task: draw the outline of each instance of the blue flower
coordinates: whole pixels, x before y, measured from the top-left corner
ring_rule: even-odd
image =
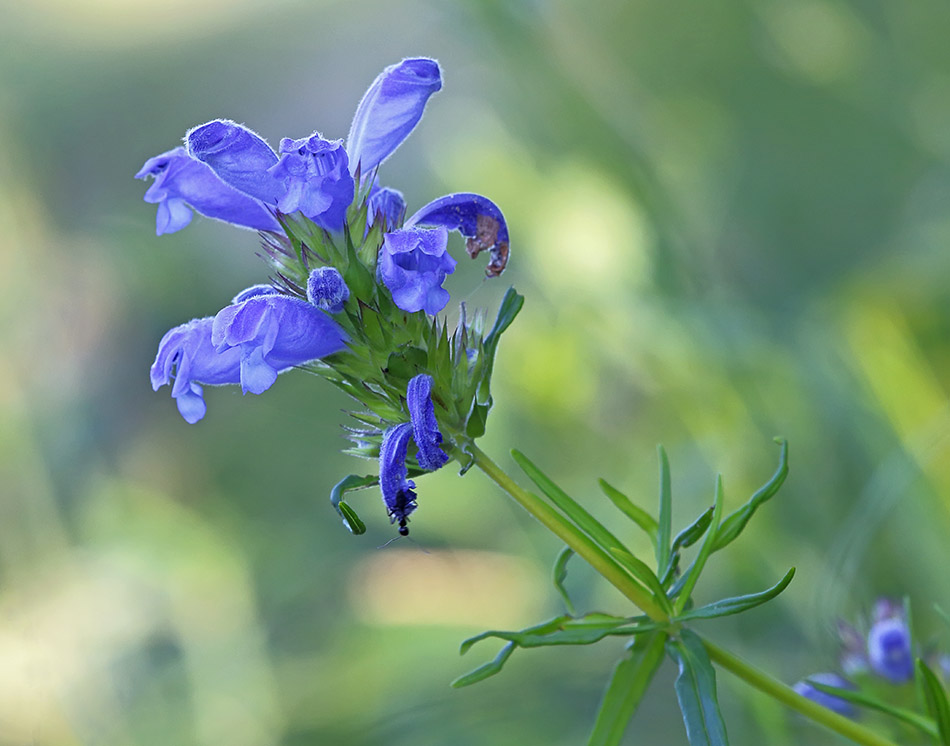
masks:
[[[490,261],[485,273],[490,277],[496,277],[504,271],[509,257],[509,238],[507,225],[501,210],[489,199],[481,195],[470,193],[457,193],[444,196],[427,204],[406,220],[404,227],[409,228],[416,225],[441,226],[449,230],[459,231],[466,239],[466,248],[470,257],[475,258],[481,251],[490,250]]]
[[[903,683],[911,680],[914,675],[914,659],[910,632],[903,607],[886,599],[880,599],[875,606],[872,623],[867,638],[867,649],[870,666],[875,673],[894,683]]]
[[[377,274],[392,294],[394,303],[404,311],[413,312],[423,310],[434,315],[443,309],[449,300],[449,293],[442,286],[446,275],[453,273],[457,262],[447,253],[447,232],[444,226],[432,229],[408,228],[385,234],[384,242],[379,254]]]
[[[340,351],[346,346],[346,336],[342,330],[325,311],[301,299],[279,294],[259,294],[225,307],[214,318],[211,333],[211,342],[220,353],[235,349],[240,349],[240,382],[245,393],[261,394],[272,386],[279,372]]]
[[[427,58],[408,58],[383,70],[376,78],[359,103],[346,140],[351,172],[355,174],[359,168],[363,180],[397,149],[421,119],[428,99],[442,87],[441,72],[437,61]]]
[[[206,409],[201,384],[216,385],[240,383],[240,350],[234,349],[220,352],[215,349],[211,339],[213,318],[207,317],[188,322],[172,329],[166,333],[160,342],[157,355],[150,371],[151,382],[154,390],[173,381],[172,395],[183,418],[191,425],[205,417]]]
[[[809,682],[814,681],[816,683],[841,689],[856,689],[853,684],[836,673],[817,673],[795,684],[793,688],[797,693],[843,716],[852,718],[856,716],[857,710],[852,704],[843,698],[820,691]]]
[[[411,423],[402,423],[385,431],[380,449],[380,486],[384,502],[392,523],[398,523],[399,527],[398,531],[403,536],[408,535],[409,531],[406,525],[409,516],[417,507],[414,482],[408,479],[408,471],[405,463],[409,441],[413,433]]]
[[[297,140],[283,139],[280,145],[281,159],[270,171],[284,181],[286,191],[279,199],[277,205],[281,212],[287,214],[299,211],[325,229],[333,231],[342,230],[347,208],[353,202],[355,185],[348,169],[348,159],[341,140],[330,141],[315,133],[309,137]]]
[[[310,303],[332,313],[339,313],[343,308],[350,295],[349,289],[339,271],[331,267],[323,267],[312,270],[309,276],[307,286],[307,297]]]
[[[418,447],[417,460],[420,467],[425,470],[432,471],[439,469],[450,459],[440,446],[444,439],[438,427],[431,396],[433,377],[421,373],[410,380],[407,389],[407,401],[413,432],[413,437]]]
[[[406,460],[410,438],[414,439],[418,450],[416,459],[420,467],[427,471],[437,470],[447,463],[449,456],[439,447],[444,439],[438,427],[431,395],[433,380],[430,375],[420,374],[409,380],[407,391],[407,402],[410,414],[410,422],[390,427],[385,431],[380,449],[380,486],[384,502],[393,523],[398,523],[400,535],[408,535],[407,519],[417,506],[414,482],[408,479]]]
[[[406,204],[402,193],[397,190],[386,187],[380,188],[374,185],[370,192],[367,202],[366,232],[370,229],[377,219],[382,219],[384,231],[394,229],[401,224],[406,208]]]
[[[221,181],[208,166],[190,157],[182,146],[148,159],[136,175],[138,179],[155,178],[143,197],[147,203],[159,204],[156,219],[156,235],[177,232],[191,222],[193,209],[205,216],[256,230],[280,231],[280,226],[271,213],[257,200]]]

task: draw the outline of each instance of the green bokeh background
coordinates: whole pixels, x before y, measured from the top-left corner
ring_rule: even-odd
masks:
[[[325,382],[294,371],[259,398],[228,388],[208,391],[208,417],[195,427],[184,424],[167,392],[151,393],[146,372],[163,331],[192,317],[213,314],[239,289],[265,279],[253,234],[200,218],[178,234],[154,237],[154,211],[131,176],[148,157],[174,146],[188,127],[218,116],[245,122],[267,137],[344,136],[361,93],[381,68],[411,54],[438,57],[446,80],[419,128],[383,169],[383,180],[405,192],[411,210],[449,191],[481,191],[504,207],[512,235],[511,269],[491,284],[466,260],[449,283],[453,296],[493,310],[508,283],[527,296],[525,310],[501,343],[486,450],[514,470],[505,452],[518,446],[645,553],[647,546],[597,495],[599,475],[651,506],[656,492],[655,444],[663,441],[673,461],[676,522],[683,524],[711,502],[715,472],[724,473],[728,509],[736,506],[775,469],[777,433],[791,440],[790,481],[729,552],[714,557],[696,599],[761,590],[795,564],[797,579],[780,599],[743,617],[707,623],[707,634],[788,682],[834,665],[833,621],[865,612],[877,595],[911,596],[920,640],[950,644],[930,604],[950,602],[946,536],[950,522],[950,46],[950,4],[937,0],[760,0],[676,3],[662,1],[339,2],[0,0],[0,667],[0,744],[248,746],[583,743],[620,642],[517,653],[501,675],[467,690],[449,690],[450,680],[496,654],[490,642],[459,659],[457,642],[488,627],[523,627],[560,611],[547,574],[559,546],[479,473],[440,472],[422,480],[413,540],[377,549],[393,535],[375,492],[353,498],[370,532],[349,536],[327,503],[329,488],[343,475],[375,468],[339,454],[346,399]],[[837,741],[720,673],[722,706],[735,744],[825,744]],[[684,744],[667,663],[628,732],[629,744]],[[577,563],[569,581],[581,607],[629,614],[623,599]]]

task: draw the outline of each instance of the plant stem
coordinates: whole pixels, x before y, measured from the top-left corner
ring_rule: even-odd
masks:
[[[571,524],[539,497],[523,489],[516,483],[482,451],[473,442],[469,448],[477,466],[534,517],[563,541],[655,622],[666,622],[668,617],[649,593],[600,550],[592,540]]]
[[[479,468],[540,522],[562,540],[653,620],[662,623],[669,620],[660,607],[644,589],[618,566],[610,561],[589,538],[568,522],[539,497],[523,489],[472,442],[469,450]],[[812,720],[864,746],[899,746],[875,732],[800,695],[788,686],[707,640],[702,639],[711,660],[755,688]]]
[[[703,642],[710,659],[750,685],[819,724],[848,738],[854,742],[868,746],[898,746],[898,744],[859,724],[797,693],[790,687],[704,638]]]

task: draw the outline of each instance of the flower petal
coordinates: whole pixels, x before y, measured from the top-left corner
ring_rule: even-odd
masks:
[[[421,468],[432,471],[442,468],[450,457],[439,447],[443,440],[435,415],[431,393],[434,379],[426,374],[419,374],[409,381],[407,389],[407,402],[410,414],[413,436],[418,448],[417,460]]]
[[[353,200],[355,191],[354,181],[348,169],[347,154],[340,140],[330,141],[315,133],[309,137],[296,140],[285,138],[280,143],[281,158],[270,170],[271,175],[282,181],[284,187],[276,206],[284,213],[300,212],[327,230],[336,231],[342,230],[347,209]]]
[[[189,156],[183,147],[178,147],[147,160],[135,177],[141,179],[154,178],[144,197],[145,202],[158,204],[156,227],[157,235],[175,232],[189,224],[193,217],[188,206],[205,216],[250,229],[280,231],[280,225],[269,211],[257,200],[233,188],[219,179],[209,166]]]
[[[417,507],[414,482],[408,479],[408,471],[406,465],[406,458],[409,440],[412,436],[413,429],[411,423],[403,423],[390,428],[385,431],[380,449],[380,486],[384,503],[393,523],[398,522],[400,535],[408,535],[406,524],[409,516]]]
[[[263,138],[248,128],[229,120],[214,120],[189,130],[185,137],[188,151],[192,157],[208,165],[223,182],[270,205],[276,205],[285,190],[282,180],[270,173],[269,169],[279,161],[277,156]]]
[[[378,268],[379,276],[392,294],[394,303],[403,310],[410,312],[422,310],[433,315],[442,310],[449,300],[449,294],[442,286],[446,275],[453,273],[457,262],[446,252],[447,232],[442,226],[434,229],[414,228],[402,229],[385,234],[383,246],[380,250]]]
[[[507,224],[501,211],[489,198],[473,193],[458,193],[444,196],[426,205],[405,221],[404,227],[408,228],[417,225],[443,226],[449,230],[458,230],[466,239],[466,249],[472,259],[484,250],[490,250],[490,261],[485,273],[490,277],[496,277],[504,271],[509,257],[509,240]]]
[[[376,78],[364,95],[356,111],[346,142],[351,173],[355,173],[358,166],[364,179],[382,162],[391,155],[410,133],[420,120],[430,96],[442,88],[441,73],[437,61],[427,58],[410,58],[388,67]]]

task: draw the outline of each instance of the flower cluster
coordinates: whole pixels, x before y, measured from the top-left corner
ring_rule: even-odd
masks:
[[[385,68],[362,97],[346,139],[326,139],[317,131],[300,138],[282,138],[276,152],[256,132],[234,121],[219,118],[188,130],[182,145],[147,160],[135,177],[152,179],[144,200],[157,205],[156,234],[178,232],[192,221],[194,213],[259,232],[273,271],[270,283],[246,288],[216,314],[179,325],[163,336],[150,374],[154,390],[168,384],[184,420],[195,424],[207,414],[202,386],[240,384],[244,393],[263,394],[283,371],[300,367],[323,376],[355,398],[364,409],[351,413],[361,425],[348,429],[355,454],[380,459],[379,483],[386,508],[402,534],[416,504],[415,483],[408,477],[441,468],[451,457],[464,461],[471,441],[482,434],[491,404],[490,379],[498,338],[517,314],[523,299],[510,289],[493,328],[485,336],[480,313],[470,323],[464,314],[453,334],[436,316],[450,301],[443,283],[457,263],[448,253],[448,233],[460,232],[470,257],[489,251],[488,277],[497,277],[505,268],[509,253],[507,223],[498,207],[481,194],[452,193],[428,203],[406,219],[406,200],[399,191],[379,184],[378,169],[420,122],[429,98],[442,88],[441,69],[433,59],[415,57]],[[413,446],[418,469],[406,463]]]
[[[859,688],[855,682],[865,683],[868,677],[897,686],[913,680],[915,663],[912,638],[904,606],[883,597],[875,603],[867,633],[863,635],[855,626],[839,620],[838,629],[841,646],[840,666],[843,674],[827,672],[811,675],[793,686],[798,693],[843,715],[854,717],[857,713],[855,706],[848,700],[817,688],[814,683],[841,690],[854,690]]]

